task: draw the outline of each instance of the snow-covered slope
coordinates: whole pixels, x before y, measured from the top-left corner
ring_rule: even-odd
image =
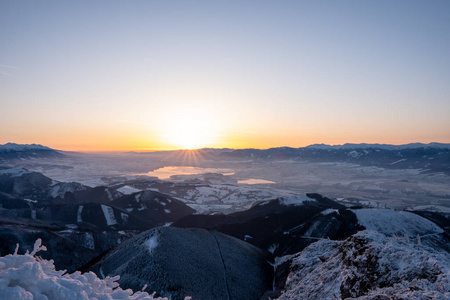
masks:
[[[434,223],[420,216],[413,213],[402,211],[398,211],[387,209],[355,209],[357,210],[352,210],[356,215],[358,219],[358,223],[367,229],[377,231],[391,237],[392,235],[414,237],[442,233],[444,230]]]
[[[272,286],[272,267],[266,262],[267,254],[263,251],[242,241],[217,232],[198,229],[184,229],[168,227],[160,227],[143,233],[125,242],[109,253],[91,269],[101,276],[121,275],[119,283],[124,287],[140,290],[145,286],[163,296],[167,296],[173,300],[182,299],[187,295],[191,296],[195,299],[258,299]]]
[[[425,299],[450,299],[450,256],[448,252],[440,251],[421,245],[419,240],[408,240],[404,238],[388,237],[378,232],[366,230],[358,233],[344,241],[332,241],[325,239],[311,245],[296,255],[284,259],[278,264],[287,266],[291,270],[286,279],[286,285],[278,299]]]

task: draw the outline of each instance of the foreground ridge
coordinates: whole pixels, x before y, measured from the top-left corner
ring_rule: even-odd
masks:
[[[22,255],[18,254],[18,245],[14,254],[0,257],[0,295],[2,295],[2,299],[20,299],[24,300],[41,299],[122,299],[138,300],[157,299],[163,300],[168,298],[155,298],[151,295],[145,292],[137,292],[133,293],[132,289],[122,290],[117,282],[121,276],[107,277],[103,279],[98,278],[93,272],[86,273],[76,272],[69,274],[64,270],[56,270],[53,261],[40,258],[36,253],[40,251],[47,251],[46,247],[41,245],[41,241],[39,238],[34,245],[34,250],[30,253],[27,252]]]
[[[364,230],[343,241],[322,240],[312,244],[299,253],[279,261],[277,265],[288,264],[291,271],[287,277],[284,290],[278,299],[415,299],[450,299],[450,257],[447,252],[436,250],[421,244],[420,238],[411,241],[407,236],[401,237],[388,237],[381,233],[369,230]]]

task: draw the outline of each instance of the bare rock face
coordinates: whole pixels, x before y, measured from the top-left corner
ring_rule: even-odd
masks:
[[[245,242],[217,232],[200,229],[184,229],[168,227],[159,227],[143,233],[127,241],[108,254],[90,269],[100,276],[121,276],[119,282],[122,288],[130,288],[136,291],[145,288],[149,291],[156,291],[158,296],[166,296],[172,299],[182,299],[186,296],[190,296],[194,299],[260,299],[264,292],[272,289],[272,276],[273,270],[267,261],[267,253]]]

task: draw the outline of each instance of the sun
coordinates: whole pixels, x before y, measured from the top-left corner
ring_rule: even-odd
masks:
[[[189,110],[185,110],[173,113],[165,120],[165,124],[162,129],[162,134],[165,143],[173,147],[184,149],[190,149],[188,150],[203,148],[213,144],[216,136],[215,129],[215,123],[212,117],[206,113],[196,110],[191,109]]]

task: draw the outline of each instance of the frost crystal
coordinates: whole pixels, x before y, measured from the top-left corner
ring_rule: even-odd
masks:
[[[39,300],[66,299],[127,299],[131,300],[144,299],[168,299],[166,298],[157,298],[143,291],[134,293],[131,289],[122,290],[117,282],[120,277],[118,276],[100,279],[92,272],[86,273],[76,272],[68,275],[65,270],[61,271],[57,271],[52,260],[48,261],[36,256],[39,251],[47,251],[46,247],[41,244],[42,241],[39,239],[35,242],[33,252],[22,255],[18,254],[18,245],[14,254],[0,257],[0,291],[1,299],[17,299],[30,300],[35,299]]]

